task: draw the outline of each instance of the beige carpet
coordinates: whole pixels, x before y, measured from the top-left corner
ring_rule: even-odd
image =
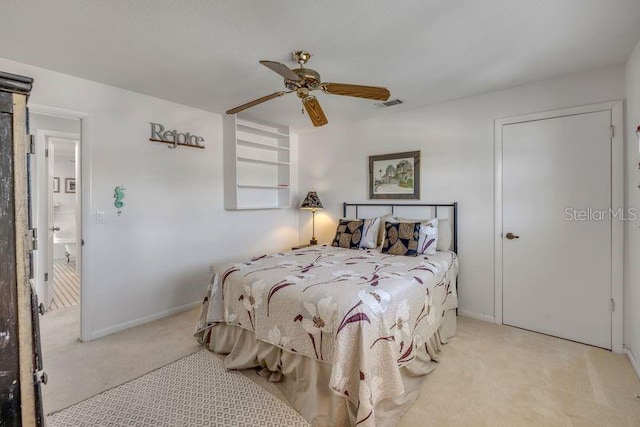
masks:
[[[600,349],[535,333],[460,317],[458,335],[444,347],[440,362],[435,371],[428,375],[418,400],[400,422],[399,427],[425,426],[640,426],[640,383],[626,357]],[[76,342],[78,331],[72,307],[47,314],[43,320],[44,362],[50,381],[44,388],[45,409],[48,413],[61,409],[199,350],[191,335],[198,313],[196,309],[87,343]],[[249,371],[246,375],[282,399],[276,387]]]
[[[400,426],[634,426],[640,426],[640,400],[634,396],[640,393],[640,383],[626,356],[581,344],[506,326],[502,326],[460,317],[457,337],[444,347],[440,363],[426,379],[418,401],[401,421]]]

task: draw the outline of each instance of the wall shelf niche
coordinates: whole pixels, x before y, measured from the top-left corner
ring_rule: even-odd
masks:
[[[240,162],[245,162],[252,163],[270,165],[283,166],[287,166],[290,164],[287,162],[275,161],[269,160],[265,160],[256,158],[244,157],[239,157],[236,159]]]
[[[280,146],[276,146],[271,144],[264,143],[252,141],[246,141],[238,138],[237,143],[239,145],[243,145],[265,149],[276,150],[289,150],[289,147]]]
[[[290,208],[291,204],[290,179],[290,136],[289,127],[272,123],[238,118],[237,115],[226,115],[224,119],[224,166],[225,210]]]

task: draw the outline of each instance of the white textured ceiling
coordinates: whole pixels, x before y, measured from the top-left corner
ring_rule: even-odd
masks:
[[[257,62],[264,58],[291,65],[289,52],[304,48],[315,55],[307,66],[320,72],[324,81],[387,86],[393,95],[406,103],[381,111],[372,101],[318,93],[318,97],[329,120],[329,125],[395,112],[583,70],[623,63],[640,38],[640,0],[362,0],[340,1],[281,0],[262,1],[250,0],[109,0],[0,0],[0,56],[219,113],[240,104],[284,88],[280,77]],[[247,110],[255,117],[291,125],[300,130],[312,128],[293,93]]]

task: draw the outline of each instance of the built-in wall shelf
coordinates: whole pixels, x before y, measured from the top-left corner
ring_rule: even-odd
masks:
[[[288,189],[288,185],[277,185],[273,186],[265,185],[254,185],[238,184],[239,189],[240,188],[255,188],[274,189]]]
[[[288,140],[289,138],[289,130],[287,126],[285,131],[285,128],[279,125],[263,124],[240,119],[236,119],[236,125],[239,130],[263,136],[280,138]]]
[[[243,145],[272,150],[289,150],[289,147],[272,145],[272,144],[263,143],[251,141],[246,141],[238,138],[237,143],[239,145]]]
[[[235,115],[226,115],[224,119],[224,154],[225,208],[233,210],[240,209],[264,209],[287,208],[291,206],[290,178],[290,139],[288,126],[239,118]]]
[[[251,158],[243,157],[238,157],[237,160],[241,162],[246,162],[259,164],[270,165],[284,165],[288,166],[289,164],[288,162],[284,162],[265,160]]]

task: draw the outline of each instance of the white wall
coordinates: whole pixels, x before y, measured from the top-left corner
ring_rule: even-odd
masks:
[[[75,160],[73,163],[74,156],[56,154],[54,160],[54,177],[59,177],[60,187],[60,192],[53,192],[53,222],[54,226],[59,227],[61,231],[69,232],[75,235],[76,219],[76,193],[67,193],[65,190],[65,179],[75,179]],[[65,258],[65,252],[64,245],[60,244],[54,244],[54,259]]]
[[[76,119],[69,119],[64,117],[60,117],[40,114],[35,113],[31,113],[29,117],[29,129],[31,134],[35,134],[38,129],[69,133],[80,133],[80,122]]]
[[[53,192],[53,201],[55,210],[54,214],[75,214],[75,193],[67,193],[65,190],[65,179],[75,179],[75,162],[73,156],[65,155],[55,155],[54,164],[54,176],[59,178],[60,182],[59,192]]]
[[[493,255],[494,221],[494,119],[619,99],[625,96],[623,66],[572,75],[396,114],[391,114],[381,119],[362,121],[349,126],[326,128],[312,133],[300,135],[300,191],[315,187],[326,208],[317,218],[316,233],[320,241],[329,241],[335,230],[335,221],[341,214],[340,204],[344,201],[367,201],[368,155],[421,150],[421,202],[459,202],[460,312],[488,320],[494,317],[494,259]],[[300,216],[301,240],[306,240],[311,233],[311,221],[305,216]]]
[[[640,159],[638,141],[635,131],[640,124],[640,42],[628,60],[626,67],[626,117],[627,139],[627,168],[626,199],[628,208],[635,208],[640,214],[640,178],[639,163]],[[640,374],[640,326],[640,228],[637,221],[625,223],[625,344],[631,351],[636,370]]]
[[[203,297],[209,278],[209,266],[227,259],[287,248],[298,241],[298,218],[296,210],[225,211],[223,207],[222,119],[220,115],[54,72],[6,60],[0,59],[0,70],[32,77],[36,79],[29,103],[87,113],[82,122],[83,216],[82,321],[84,339],[90,339],[191,306]],[[182,147],[171,151],[166,144],[148,142],[150,120],[204,137],[205,150]],[[126,186],[123,214],[117,217],[113,194],[116,186]],[[95,211],[106,211],[106,225],[95,224]],[[295,165],[292,169],[293,183],[298,179]]]

